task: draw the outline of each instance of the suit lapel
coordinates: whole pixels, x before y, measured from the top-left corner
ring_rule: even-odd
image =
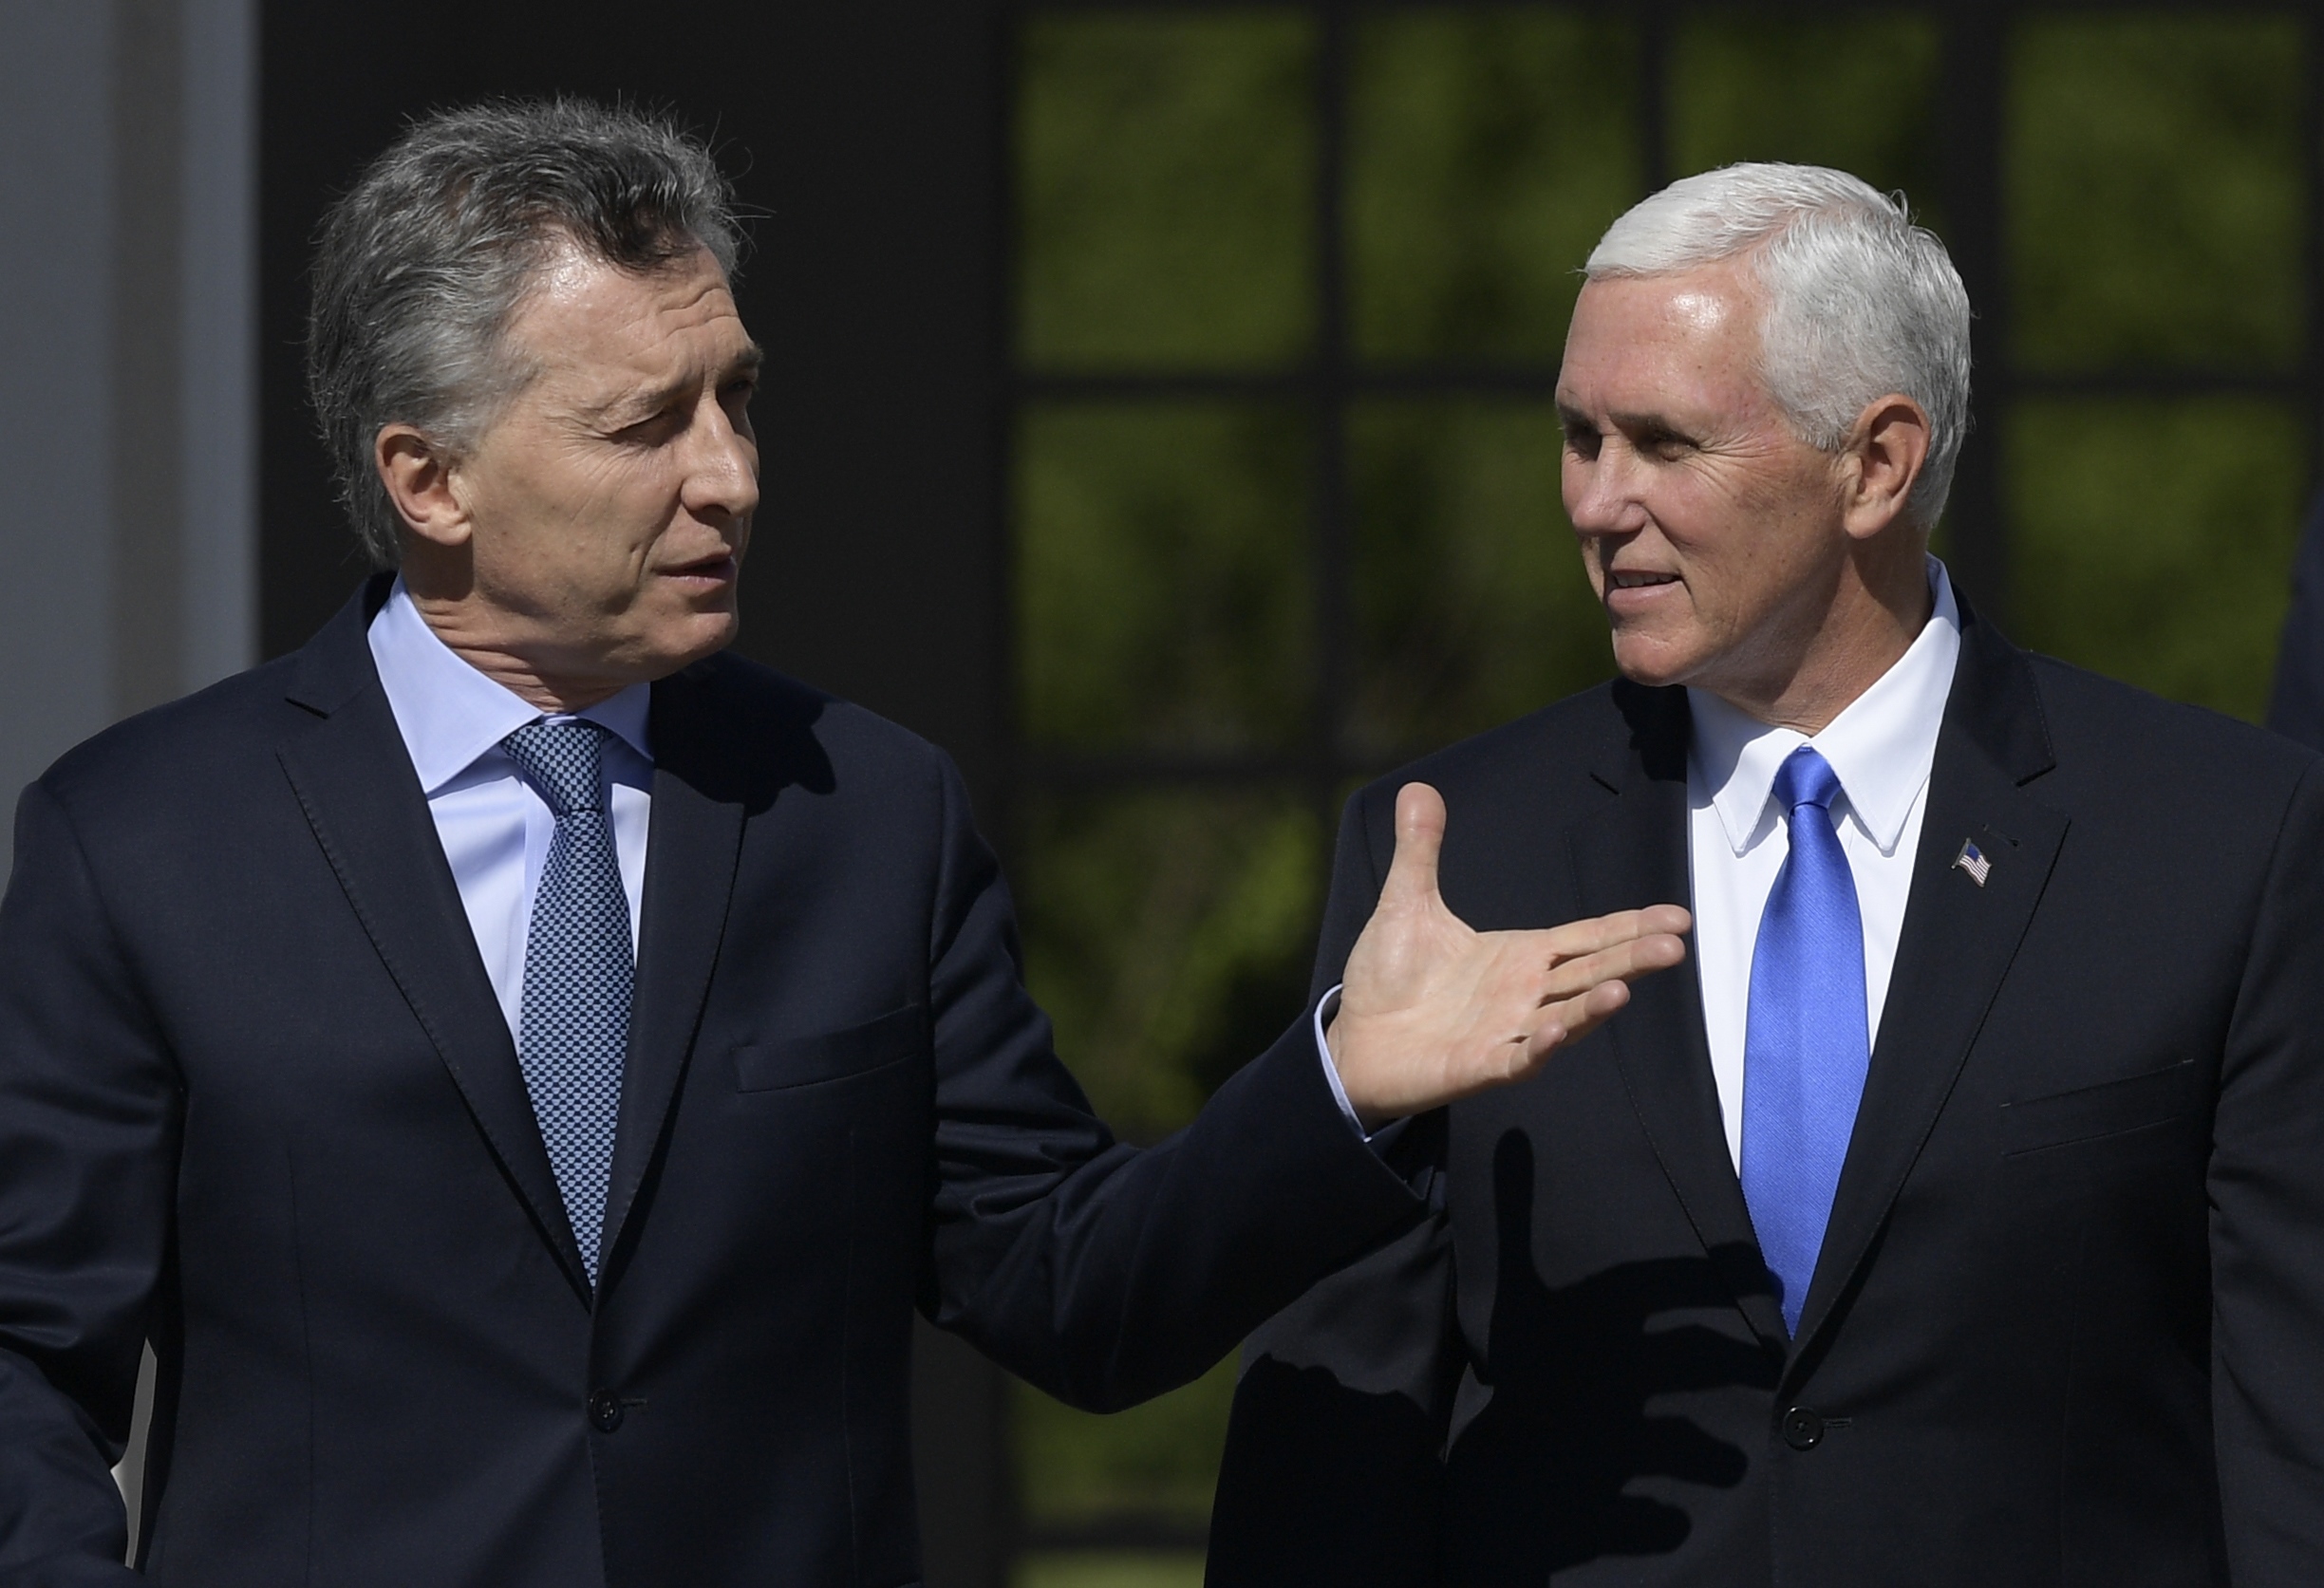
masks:
[[[617,1243],[662,1137],[691,1048],[723,931],[742,834],[748,783],[719,751],[739,726],[730,720],[721,733],[702,678],[707,670],[697,667],[654,686],[649,728],[655,760],[647,862],[641,906],[639,962],[603,1240],[609,1277],[618,1260]]]
[[[1937,1119],[2039,903],[2067,828],[2066,816],[2031,796],[2022,786],[2053,765],[2028,659],[1964,608],[1961,651],[1939,739],[1904,922],[1864,1093],[1813,1280],[1803,1310],[1799,1344],[1810,1341],[1861,1263]],[[1982,886],[1955,865],[1965,841],[1974,842],[1992,865]]]
[[[549,1163],[503,1014],[482,964],[460,898],[364,637],[387,587],[376,579],[301,654],[289,698],[322,719],[279,746],[277,755],[320,846],[375,949],[442,1060],[490,1147],[574,1284],[587,1296],[586,1273]]]
[[[1605,1027],[1633,1107],[1695,1229],[1755,1333],[1779,1354],[1788,1341],[1726,1143],[1705,1033],[1696,967],[1692,954],[1681,965],[1638,983],[1630,1005]],[[1602,813],[1576,825],[1567,833],[1584,911],[1590,916],[1651,904],[1690,901],[1687,760],[1689,719],[1682,689],[1647,690],[1618,682],[1614,695],[1631,730],[1626,742],[1607,745],[1593,775],[1615,796]]]

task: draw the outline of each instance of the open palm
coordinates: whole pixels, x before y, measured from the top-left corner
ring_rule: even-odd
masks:
[[[1450,911],[1437,889],[1437,862],[1447,819],[1443,798],[1428,784],[1411,783],[1396,797],[1395,856],[1378,905],[1347,960],[1340,1009],[1327,1035],[1333,1059],[1352,1105],[1368,1129],[1531,1074],[1559,1047],[1590,1032],[1627,1002],[1629,981],[1681,962],[1690,916],[1677,905],[1655,906],[1543,929],[1479,933]]]

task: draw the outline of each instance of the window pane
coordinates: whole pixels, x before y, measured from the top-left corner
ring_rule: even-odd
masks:
[[[1690,15],[1676,32],[1669,90],[1671,155],[1676,172],[1692,173],[1740,160],[1786,160],[1839,167],[1885,191],[1902,188],[1920,211],[1932,205],[1938,184],[1934,112],[1940,43],[1934,20],[1923,15],[1850,10],[1847,14],[1798,19],[1753,12]]]
[[[1253,368],[1297,361],[1312,344],[1313,28],[1302,13],[1270,9],[1236,14],[1125,11],[1033,17],[1024,24],[1018,101],[1019,317],[1021,359],[1034,367],[1084,369],[1129,364]]]
[[[1385,761],[1481,730],[1596,682],[1612,673],[1606,623],[1588,583],[1560,500],[1560,425],[1547,404],[1456,401],[1369,403],[1354,413],[1350,440],[1357,509],[1355,557],[1357,682],[1349,738],[1357,753]]]
[[[2015,406],[2005,439],[2015,512],[2012,630],[2021,642],[2158,693],[2260,719],[2288,595],[2306,468],[2306,430],[2295,406],[2240,397],[2181,401],[2026,401]]]
[[[1143,748],[1215,752],[1294,743],[1302,733],[1308,696],[1311,607],[1306,582],[1308,446],[1297,412],[1266,404],[1158,402],[1146,404],[1034,406],[1020,429],[1016,564],[1017,632],[1024,732],[1033,742],[1082,750]]]
[[[1631,27],[1603,17],[1550,9],[1491,7],[1372,17],[1359,22],[1353,59],[1348,216],[1352,335],[1360,356],[1383,361],[1444,357],[1558,361],[1578,281],[1575,272],[1604,226],[1639,196],[1642,177],[1636,137],[1636,42]]]
[[[1023,885],[1022,920],[1029,987],[1056,1024],[1059,1050],[1107,1121],[1128,1139],[1153,1141],[1190,1120],[1210,1090],[1281,1036],[1303,1006],[1318,913],[1323,839],[1311,809],[1289,792],[1208,789],[1029,795],[1013,872]]]
[[[2012,325],[2017,358],[2028,367],[2065,371],[2128,365],[2295,367],[2304,344],[2300,26],[2292,16],[2215,18],[2184,13],[2030,18],[2016,25],[2012,53],[2005,181],[2013,271]]]

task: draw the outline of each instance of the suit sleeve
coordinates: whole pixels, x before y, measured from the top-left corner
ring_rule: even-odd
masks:
[[[1228,1353],[1250,1329],[1321,1277],[1419,1220],[1426,1205],[1371,1149],[1340,1111],[1316,1053],[1307,1013],[1220,1090],[1191,1126],[1143,1152],[1114,1141],[1053,1051],[1049,1023],[1026,994],[1009,897],[992,856],[972,830],[958,775],[946,762],[941,774],[946,837],[932,915],[929,994],[936,1069],[935,1185],[922,1310],[1054,1396],[1091,1410],[1115,1410],[1188,1382]]]
[[[2209,1181],[2213,1305],[2213,1405],[2221,1499],[2232,1579],[2240,1588],[2283,1588],[2324,1581],[2324,765],[2312,765],[2296,789],[2278,836],[2230,1026],[2215,1121]]]
[[[1321,1281],[1257,1331],[1246,1344],[1211,1519],[1209,1588],[1276,1588],[1289,1583],[1326,1582],[1374,1588],[1419,1588],[1434,1581],[1445,1442],[1460,1362],[1452,1320],[1452,1252],[1449,1225],[1439,1205],[1413,1229]],[[1382,885],[1374,844],[1388,841],[1385,810],[1368,812],[1359,794],[1344,817],[1316,974],[1319,987],[1334,983]],[[1442,1112],[1396,1126],[1401,1136],[1384,1149],[1424,1191],[1434,1191],[1445,1119]]]
[[[78,838],[57,798],[39,782],[23,794],[17,816],[14,869],[0,912],[0,1581],[61,1588],[138,1580],[122,1564],[127,1537],[122,1498],[108,1471],[126,1442],[141,1353],[164,1259],[181,1094],[166,1050],[135,988],[97,896]]]

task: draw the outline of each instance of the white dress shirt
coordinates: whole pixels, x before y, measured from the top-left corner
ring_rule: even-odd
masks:
[[[1844,792],[1832,804],[1840,845],[1854,878],[1863,927],[1867,1032],[1877,1037],[1907,901],[1936,744],[1959,647],[1959,615],[1945,570],[1930,558],[1933,614],[1903,657],[1813,738],[1759,722],[1701,690],[1688,689],[1693,726],[1689,758],[1691,872],[1696,965],[1711,1058],[1728,1147],[1739,1172],[1742,1142],[1746,1033],[1752,965],[1761,913],[1790,848],[1787,816],[1771,795],[1777,770],[1800,744],[1812,744],[1831,767]]]
[[[399,730],[414,766],[488,976],[514,1037],[521,1040],[521,999],[531,910],[554,831],[554,815],[499,744],[506,736],[546,715],[459,657],[426,626],[400,578],[367,631],[368,644]],[[652,764],[647,730],[649,685],[640,682],[578,714],[546,714],[548,721],[586,719],[610,730],[602,759],[614,841],[629,912],[634,954],[647,855]]]

